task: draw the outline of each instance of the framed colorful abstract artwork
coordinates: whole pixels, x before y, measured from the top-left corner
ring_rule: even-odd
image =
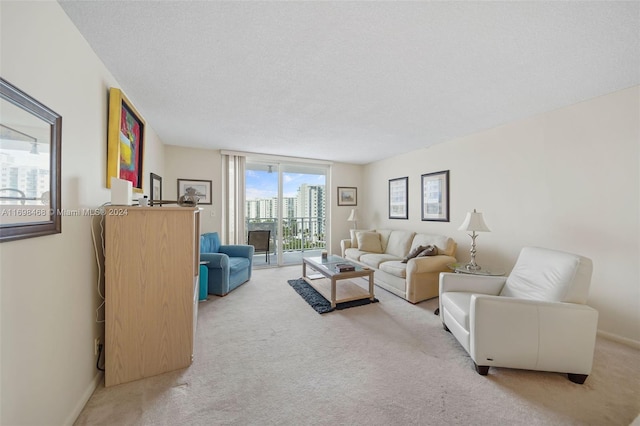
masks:
[[[143,170],[145,123],[141,116],[126,97],[121,90],[112,87],[109,92],[109,112],[108,135],[107,166],[107,188],[111,188],[111,178],[114,177],[125,180],[130,181],[134,192],[143,192]]]

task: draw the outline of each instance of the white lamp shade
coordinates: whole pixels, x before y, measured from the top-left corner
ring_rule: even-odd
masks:
[[[477,213],[475,208],[473,212],[468,212],[464,221],[462,225],[457,229],[460,230],[465,231],[486,232],[490,232],[490,230],[485,223],[483,219],[482,213],[478,212]]]
[[[358,220],[357,215],[357,211],[356,209],[352,209],[350,215],[347,220],[350,221],[356,221]]]

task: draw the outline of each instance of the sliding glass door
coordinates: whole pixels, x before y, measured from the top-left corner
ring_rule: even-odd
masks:
[[[258,230],[271,232],[268,253],[258,252],[254,258],[254,266],[284,265],[301,263],[302,256],[318,253],[327,247],[327,220],[326,210],[328,166],[302,163],[265,161],[257,159],[247,158],[245,173],[245,228],[247,233]]]

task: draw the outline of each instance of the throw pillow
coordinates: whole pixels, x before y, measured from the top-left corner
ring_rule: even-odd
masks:
[[[423,251],[419,253],[417,257],[432,256],[438,255],[438,250],[436,246],[432,245],[427,245]]]
[[[402,263],[407,263],[409,259],[411,259],[416,257],[427,247],[423,246],[419,246],[415,248],[408,254],[408,255],[403,258]]]
[[[380,235],[376,232],[357,232],[356,234],[358,245],[358,250],[374,253],[382,253],[382,247],[380,239]]]
[[[358,248],[357,233],[360,232],[375,232],[374,230],[364,229],[352,229],[350,230],[351,248]]]

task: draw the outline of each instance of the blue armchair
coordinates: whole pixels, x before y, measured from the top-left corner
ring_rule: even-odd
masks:
[[[223,296],[240,285],[246,282],[251,278],[254,247],[249,245],[221,245],[218,232],[201,234],[200,241],[200,261],[209,262],[204,265],[208,268],[208,293],[220,296]]]

